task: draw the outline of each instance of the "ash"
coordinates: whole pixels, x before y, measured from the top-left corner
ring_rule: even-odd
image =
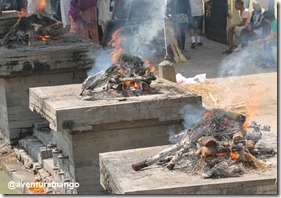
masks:
[[[104,72],[99,72],[88,77],[82,84],[81,99],[84,100],[97,100],[109,98],[128,97],[145,95],[158,94],[159,92],[158,90],[150,86],[152,82],[156,80],[156,78],[153,74],[155,67],[145,63],[141,58],[127,54],[121,54],[116,62]]]
[[[257,143],[262,139],[262,134],[261,130],[270,130],[269,126],[258,125],[256,122],[252,122],[248,127],[246,124],[246,117],[241,114],[220,109],[214,109],[210,110],[206,110],[202,118],[192,123],[189,128],[170,138],[174,140],[180,138],[180,141],[174,145],[147,159],[139,163],[132,164],[132,168],[137,171],[145,167],[155,164],[166,167],[170,170],[174,169],[199,175],[204,179],[211,178],[218,178],[237,177],[253,170],[258,171],[264,171],[269,169],[269,167],[265,162],[265,160],[274,156],[277,151],[265,144],[261,144]],[[254,126],[255,130],[249,131],[253,128]]]

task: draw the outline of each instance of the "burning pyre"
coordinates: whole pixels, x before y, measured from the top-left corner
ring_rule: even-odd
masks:
[[[270,126],[261,126],[254,122],[247,127],[255,129],[251,132],[250,132],[245,129],[245,123],[246,117],[241,114],[220,109],[213,109],[211,110],[206,110],[202,118],[191,125],[188,130],[186,130],[179,134],[172,137],[170,137],[176,139],[180,138],[179,142],[168,148],[163,150],[156,155],[137,163],[132,164],[132,168],[137,171],[156,163],[159,165],[164,165],[171,170],[182,166],[186,168],[188,172],[201,174],[202,178],[215,178],[236,177],[245,173],[248,168],[257,168],[261,170],[265,170],[268,168],[266,164],[262,162],[259,158],[272,157],[276,153],[273,149],[265,147],[255,147],[256,143],[261,139],[262,135],[261,130],[270,130]]]
[[[157,80],[153,74],[155,67],[145,63],[141,58],[134,56],[126,54],[121,54],[115,63],[109,68],[104,72],[99,72],[95,74],[88,77],[82,84],[82,91],[80,95],[85,96],[81,99],[99,99],[104,98],[137,96],[148,93],[154,93],[150,85],[153,80]]]

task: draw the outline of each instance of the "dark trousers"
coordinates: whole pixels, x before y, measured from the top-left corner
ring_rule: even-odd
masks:
[[[179,29],[179,39],[180,49],[183,50],[185,49],[185,41],[186,37],[185,39],[186,27],[187,23],[178,23]]]

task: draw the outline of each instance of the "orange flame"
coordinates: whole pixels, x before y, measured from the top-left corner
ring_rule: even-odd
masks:
[[[234,152],[230,152],[228,155],[233,159],[238,159],[240,155],[238,153]]]
[[[153,72],[151,73],[155,72],[155,67],[153,66],[149,66],[150,72]]]
[[[122,68],[121,68],[117,71],[121,74],[124,73],[124,69]]]
[[[48,39],[50,36],[46,35],[42,36],[39,36],[40,39],[44,41]]]
[[[214,155],[219,156],[227,155],[233,159],[238,159],[240,155],[239,154],[235,152],[231,152],[227,153],[225,152],[221,152],[223,153],[218,153]]]
[[[139,82],[135,81],[134,83],[133,81],[133,87],[137,89],[140,88]]]
[[[209,111],[205,112],[205,114],[203,116],[203,120],[209,119],[212,114],[212,112],[210,111]]]
[[[131,81],[125,81],[124,83],[125,89],[127,89],[131,83]]]
[[[37,5],[37,10],[39,11],[43,9],[46,5],[46,0],[40,0],[40,1]]]
[[[244,123],[243,124],[243,131],[245,131],[246,132],[249,125],[253,120],[253,117],[254,113],[258,111],[259,106],[258,101],[253,101],[252,103],[247,105],[246,108],[246,113],[245,115],[246,119]]]
[[[111,55],[112,63],[115,63],[122,52],[122,48],[121,45],[123,40],[124,39],[120,37],[120,33],[122,32],[123,28],[123,27],[119,29],[118,29],[112,34],[112,38],[110,42],[107,44],[110,45],[115,48],[114,49],[110,54]]]

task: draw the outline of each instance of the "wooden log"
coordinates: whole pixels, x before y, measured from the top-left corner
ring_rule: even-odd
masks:
[[[102,74],[103,76],[103,73],[105,72],[101,71],[97,73],[88,77],[89,78],[86,78],[82,84],[82,89],[80,95],[83,95],[83,92],[91,87]]]
[[[217,142],[216,139],[212,138],[214,137],[208,136],[204,136],[200,138],[199,137],[198,141],[201,146],[208,146],[206,147],[211,146],[216,146]]]
[[[149,158],[139,162],[132,164],[132,168],[133,170],[138,171],[153,164],[162,159],[163,159],[168,156],[179,150],[185,146],[183,145],[189,144],[189,140],[184,140],[186,141],[182,141],[168,148],[163,150],[157,154]]]
[[[213,146],[203,146],[198,149],[195,153],[198,155],[202,155],[200,156],[205,157],[207,156],[216,154],[217,152],[216,146],[212,145]]]
[[[242,132],[236,132],[233,136],[232,140],[234,144],[237,144],[243,137],[243,136]]]

